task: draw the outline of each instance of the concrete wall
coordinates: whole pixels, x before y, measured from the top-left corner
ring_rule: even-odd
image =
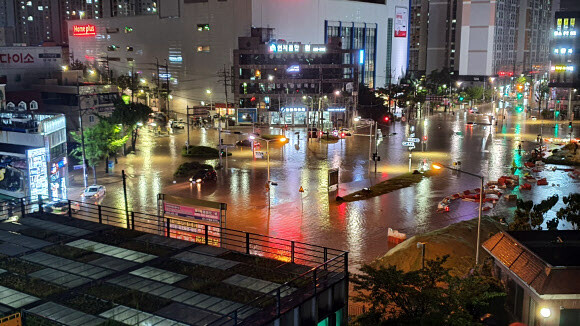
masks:
[[[491,0],[484,0],[475,2],[467,1],[463,1],[462,14],[460,46],[459,75],[483,75],[490,76],[493,72],[493,51],[495,16],[495,1]]]
[[[0,75],[7,75],[7,91],[27,89],[33,83],[37,83],[39,78],[49,78],[61,70],[62,62],[62,47],[0,47]]]

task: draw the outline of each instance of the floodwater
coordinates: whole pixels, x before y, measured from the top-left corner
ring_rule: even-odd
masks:
[[[270,207],[268,203],[267,159],[254,159],[250,148],[230,148],[231,156],[224,160],[224,168],[218,171],[218,180],[194,186],[185,180],[175,180],[173,174],[179,165],[188,160],[181,157],[180,150],[187,139],[186,130],[178,130],[173,134],[158,136],[147,130],[142,131],[138,144],[137,153],[121,158],[110,174],[98,181],[107,187],[107,194],[101,204],[124,208],[121,168],[127,173],[127,190],[131,210],[156,213],[156,194],[161,193],[227,203],[227,227],[247,231],[349,251],[352,269],[388,252],[387,229],[391,228],[411,235],[436,229],[477,216],[477,203],[456,201],[451,206],[451,212],[437,212],[437,204],[445,196],[470,189],[479,188],[479,178],[443,169],[439,175],[425,179],[416,185],[371,199],[348,203],[336,204],[335,198],[409,171],[409,151],[402,145],[414,130],[415,138],[428,137],[425,144],[418,143],[412,154],[412,168],[416,169],[423,160],[450,165],[454,162],[461,162],[461,169],[485,176],[486,183],[509,173],[513,161],[520,167],[523,163],[522,155],[534,147],[540,129],[545,137],[568,137],[568,123],[526,120],[520,116],[508,116],[505,121],[499,120],[497,126],[468,125],[466,113],[449,114],[437,113],[412,124],[398,122],[380,127],[384,137],[376,144],[369,139],[369,127],[360,127],[353,135],[334,143],[307,140],[304,128],[290,129],[284,132],[280,128],[256,130],[262,134],[285,134],[290,142],[284,145],[270,142],[270,179],[278,184],[270,189]],[[519,195],[537,202],[555,193],[561,197],[579,189],[579,185],[562,171],[539,172],[542,177],[547,177],[550,184]],[[217,131],[213,129],[192,129],[190,144],[217,147]],[[498,206],[485,214],[512,216],[513,207],[501,200]],[[328,169],[339,168],[340,182],[338,189],[328,189]],[[224,144],[232,144],[248,136],[241,134],[224,134]],[[376,146],[381,159],[374,174],[374,162],[369,161],[369,147],[373,152]],[[82,190],[78,187],[71,190],[71,199]],[[218,160],[207,160],[209,164],[216,165]],[[573,132],[577,135],[579,126],[575,125]],[[262,143],[262,150],[266,151],[266,143]],[[561,199],[556,208],[563,206]],[[517,151],[521,142],[522,152]],[[79,185],[80,174],[75,184]],[[570,227],[561,223],[562,228]],[[554,210],[549,216],[555,216]]]

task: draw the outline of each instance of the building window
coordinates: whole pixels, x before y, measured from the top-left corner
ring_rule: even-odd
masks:
[[[38,108],[38,104],[37,102],[33,100],[33,101],[30,102],[30,110],[37,110]]]
[[[210,47],[209,45],[205,45],[203,46],[198,46],[197,48],[197,52],[210,52]]]
[[[210,25],[208,24],[197,24],[197,31],[201,31],[199,32],[205,31],[209,31],[210,29]]]
[[[119,47],[115,45],[111,45],[107,47],[107,51],[117,51],[115,50]]]
[[[131,46],[127,46],[126,49],[128,52],[132,52],[133,51],[133,47]]]
[[[93,118],[95,118],[94,115],[90,115],[89,118],[89,122],[92,123],[93,123],[95,119]]]

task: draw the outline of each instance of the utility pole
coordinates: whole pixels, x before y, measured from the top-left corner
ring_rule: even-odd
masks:
[[[231,81],[232,77],[232,75],[226,68],[225,63],[222,70],[218,72],[218,77],[220,78],[219,83],[223,84],[224,88],[225,99],[226,109],[226,130],[228,125],[227,122],[227,118],[229,106],[228,95],[228,87],[231,87],[232,83]],[[221,126],[221,121],[220,124]]]
[[[134,91],[135,93],[134,84],[135,79],[134,72],[134,67],[131,67],[131,103],[134,103]]]
[[[167,86],[166,84],[167,96],[167,115],[169,119],[170,113],[170,101],[169,97],[170,91],[170,84],[169,86],[170,80],[168,70],[168,62],[166,58],[165,61],[165,66],[166,78]]]
[[[157,105],[160,106],[160,85],[159,70],[159,66],[158,59],[159,58],[155,57],[156,61],[156,80],[157,88],[156,92],[157,100]]]
[[[82,156],[83,172],[83,176],[84,188],[87,188],[88,184],[87,180],[86,167],[86,159],[85,148],[84,133],[82,116],[81,99],[79,80],[78,81],[79,76],[77,74],[77,88],[78,104],[79,116],[79,120],[81,135]]]

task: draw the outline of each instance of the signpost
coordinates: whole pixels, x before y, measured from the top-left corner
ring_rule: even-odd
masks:
[[[402,142],[402,145],[408,147],[409,153],[409,172],[411,172],[412,162],[412,151],[415,147],[415,143],[421,141],[417,138],[408,138],[408,141],[406,142]]]
[[[420,139],[418,138],[408,138],[407,141],[410,142],[416,143],[420,142]]]
[[[411,147],[412,145],[414,148],[414,142],[410,141],[406,142],[403,142],[402,145],[407,147]]]

